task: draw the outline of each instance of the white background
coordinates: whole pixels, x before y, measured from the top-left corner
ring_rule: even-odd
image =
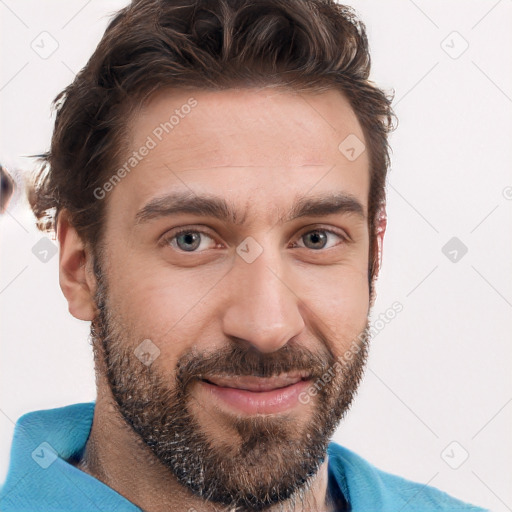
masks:
[[[510,375],[512,348],[512,69],[512,0],[450,1],[360,0],[351,2],[367,25],[372,53],[373,79],[382,87],[396,90],[394,105],[401,124],[392,136],[393,164],[388,183],[388,229],[385,240],[384,261],[373,318],[399,300],[404,309],[375,337],[364,383],[349,416],[333,438],[383,469],[443,489],[459,498],[498,511],[512,510],[512,385]],[[5,477],[14,422],[23,412],[94,400],[95,390],[91,348],[88,341],[89,324],[71,318],[58,284],[58,256],[43,264],[32,254],[33,245],[44,236],[35,229],[33,218],[19,194],[0,219],[1,245],[0,482]],[[35,164],[24,156],[48,150],[53,123],[49,103],[73,78],[97,45],[112,12],[125,5],[126,1],[27,1],[1,0],[0,158],[12,171],[19,168],[18,182]],[[30,47],[45,30],[59,43],[56,51],[45,60]],[[455,235],[469,251],[454,264],[443,254],[441,248]],[[449,468],[464,456],[466,450],[470,457],[457,469]],[[440,453],[454,441],[447,451],[444,460]]]

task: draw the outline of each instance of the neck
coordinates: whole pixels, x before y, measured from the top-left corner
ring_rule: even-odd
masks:
[[[180,484],[169,469],[161,463],[153,453],[140,439],[120,415],[109,392],[98,394],[91,431],[81,460],[74,463],[76,467],[101,481],[146,512],[194,510],[196,512],[228,512],[227,508],[202,500]],[[303,496],[296,500],[292,498],[269,508],[268,512],[328,512],[335,511],[328,492],[328,457],[326,457],[319,470],[306,488]]]

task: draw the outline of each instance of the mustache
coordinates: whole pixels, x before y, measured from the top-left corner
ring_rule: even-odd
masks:
[[[230,377],[245,376],[270,377],[295,371],[306,371],[311,378],[321,377],[335,362],[335,356],[328,351],[320,353],[315,353],[304,347],[287,345],[272,353],[263,353],[252,347],[246,349],[240,346],[234,346],[218,349],[213,353],[209,354],[189,353],[179,359],[176,368],[176,380],[184,390],[193,379],[203,379],[209,376],[225,376]]]

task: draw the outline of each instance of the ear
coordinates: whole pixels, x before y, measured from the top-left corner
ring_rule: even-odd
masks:
[[[386,207],[385,203],[379,208],[377,215],[377,220],[375,228],[375,235],[376,239],[373,248],[372,260],[373,264],[373,272],[371,291],[370,306],[372,307],[376,298],[375,289],[375,282],[377,279],[382,266],[383,250],[383,242],[387,224],[387,216]]]
[[[378,215],[378,219],[376,228],[377,246],[377,255],[376,262],[377,260],[376,275],[379,274],[382,266],[383,250],[383,242],[386,229],[387,225],[387,218],[386,205],[384,204],[379,211]]]
[[[63,209],[59,214],[57,221],[57,235],[60,247],[59,258],[59,281],[61,289],[68,302],[68,310],[77,320],[92,321],[96,315],[97,309],[93,299],[96,288],[96,281],[93,270],[93,257],[91,251],[85,245],[70,222],[69,212]]]

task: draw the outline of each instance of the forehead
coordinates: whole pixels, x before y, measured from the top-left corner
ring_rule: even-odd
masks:
[[[358,153],[364,146],[364,136],[357,118],[348,101],[340,92],[333,90],[320,93],[299,93],[268,88],[215,91],[162,91],[155,95],[132,120],[129,127],[129,151],[118,167],[125,169],[109,196],[109,208],[113,214],[119,206],[131,218],[148,201],[163,194],[177,191],[228,196],[232,202],[238,202],[246,213],[259,204],[270,218],[282,213],[286,203],[310,193],[316,196],[337,191],[357,197],[366,209],[369,186],[369,153],[363,150],[356,159],[347,157],[346,148],[356,142]]]

